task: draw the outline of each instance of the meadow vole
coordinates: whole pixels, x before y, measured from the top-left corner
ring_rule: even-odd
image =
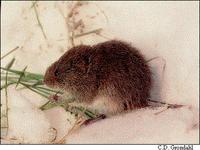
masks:
[[[151,85],[151,74],[150,69],[144,58],[137,49],[124,42],[113,40],[91,46],[82,45],[74,47],[69,50],[48,68],[45,75],[44,82],[48,87],[57,88],[72,94],[76,99],[78,103],[84,103],[90,105],[103,103],[106,108],[107,108],[107,112],[113,114],[129,110],[146,107],[148,105],[147,100],[149,98]]]

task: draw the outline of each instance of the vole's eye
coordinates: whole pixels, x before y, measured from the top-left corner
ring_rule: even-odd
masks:
[[[57,70],[55,70],[54,75],[57,77],[59,75],[59,71]]]

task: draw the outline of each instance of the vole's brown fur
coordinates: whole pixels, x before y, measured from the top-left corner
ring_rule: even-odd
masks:
[[[151,85],[151,73],[149,67],[146,62],[144,58],[137,49],[124,42],[112,40],[92,46],[84,46],[84,45],[75,47],[66,52],[59,60],[54,63],[48,68],[46,72],[44,81],[48,86],[52,87],[56,87],[62,89],[71,93],[76,97],[79,102],[84,102],[89,104],[93,102],[97,96],[102,96],[107,97],[109,102],[114,106],[115,105],[119,106],[117,111],[119,112],[127,110],[131,110],[135,108],[141,108],[147,106],[147,100],[149,97]]]

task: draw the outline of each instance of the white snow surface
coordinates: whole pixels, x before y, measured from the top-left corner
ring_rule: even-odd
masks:
[[[18,91],[17,93],[14,89],[9,91],[10,95],[10,101],[9,107],[11,108],[9,112],[9,136],[11,137],[15,137],[23,143],[48,143],[51,139],[53,135],[51,137],[51,132],[50,127],[51,127],[49,122],[44,113],[32,104],[26,99],[21,98]]]
[[[118,144],[120,143],[125,144],[136,143],[141,144],[146,143],[150,144],[161,143],[177,144],[190,143],[198,143],[198,132],[196,129],[192,129],[192,126],[196,123],[198,123],[198,113],[193,112],[187,108],[183,108],[174,110],[168,110],[158,115],[153,114],[166,108],[161,108],[157,110],[148,109],[140,110],[126,114],[103,120],[99,122],[84,127],[69,137],[66,141],[68,143],[73,144],[77,143],[81,144],[85,143],[90,144],[88,143],[99,144]]]
[[[137,110],[117,116],[110,117],[90,125],[82,127],[74,133],[67,137],[66,144],[73,143],[97,143],[101,144],[106,143],[140,144],[153,143],[199,143],[199,35],[199,19],[198,15],[199,9],[199,3],[194,1],[192,2],[183,1],[179,2],[136,2],[121,2],[100,1],[96,2],[89,2],[89,5],[83,7],[80,12],[82,19],[85,19],[86,31],[103,27],[103,35],[112,39],[118,39],[126,41],[139,48],[142,54],[148,59],[159,56],[160,58],[150,63],[153,73],[154,85],[151,95],[153,99],[160,99],[169,103],[184,104],[188,106],[177,109],[169,109],[157,115],[154,114],[166,108],[162,107],[155,109],[147,109]],[[58,7],[67,13],[67,6],[66,2],[48,2],[40,1],[38,8],[41,22],[48,38],[45,40],[39,27],[30,1],[14,2],[9,2],[3,1],[1,7],[1,51],[2,55],[17,46],[23,47],[1,61],[3,67],[15,55],[16,61],[13,68],[22,70],[27,64],[29,71],[43,74],[48,66],[62,55],[69,48],[69,43],[66,39],[67,35],[67,31],[65,23],[59,11]],[[37,109],[46,101],[38,95],[27,90],[21,91],[17,91],[12,87],[8,90],[9,106],[9,137],[18,139],[15,143],[50,143],[54,137],[56,131],[51,128],[57,129],[57,140],[64,136],[74,124],[74,117],[59,107],[44,111]],[[93,44],[104,41],[107,39],[93,35],[79,38],[76,43]],[[86,19],[88,15],[93,15],[98,13],[101,15],[92,20]],[[4,90],[1,93],[1,103],[5,104]],[[106,23],[105,17],[97,8],[101,8],[104,12],[108,19]],[[162,69],[166,61],[166,66],[164,76],[162,76]],[[2,140],[1,143],[13,143],[10,141]]]

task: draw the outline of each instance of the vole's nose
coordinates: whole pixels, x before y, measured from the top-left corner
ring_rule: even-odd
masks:
[[[48,69],[47,72],[45,74],[43,81],[43,83],[49,87],[53,87],[52,88],[56,85],[57,81],[55,77],[52,73],[48,72],[50,71]]]
[[[53,86],[54,84],[54,80],[52,78],[48,77],[45,76],[43,80],[43,83],[48,86]]]

